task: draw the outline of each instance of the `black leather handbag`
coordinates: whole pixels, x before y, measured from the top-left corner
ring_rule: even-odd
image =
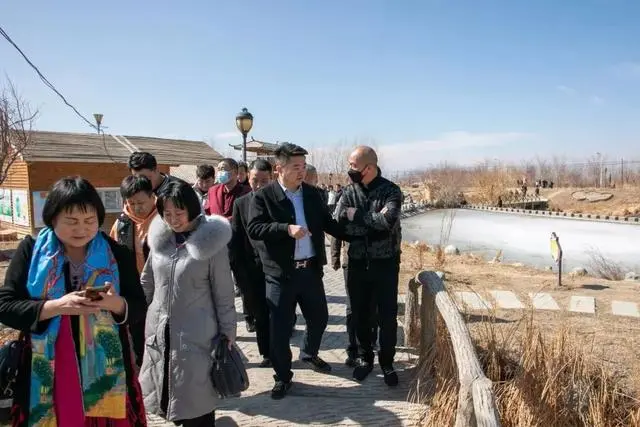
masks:
[[[25,350],[29,344],[28,338],[24,333],[20,333],[18,339],[7,342],[0,347],[0,422],[5,422],[9,420],[11,408],[14,399],[16,382],[17,382],[19,371],[24,361]]]
[[[249,386],[249,379],[244,364],[240,349],[234,344],[230,351],[228,337],[220,333],[214,337],[213,349],[211,354],[213,363],[210,374],[214,389],[216,390],[220,398],[235,397],[239,396],[241,392],[247,390]],[[216,299],[211,288],[212,305],[215,311],[216,303]],[[216,313],[216,320],[219,326],[220,323]]]
[[[229,342],[226,336],[220,336],[216,338],[213,354],[213,365],[211,371],[211,378],[215,389],[221,398],[234,397],[238,396],[242,392],[248,389],[249,385],[249,379],[244,364],[240,350],[235,345],[229,350]]]

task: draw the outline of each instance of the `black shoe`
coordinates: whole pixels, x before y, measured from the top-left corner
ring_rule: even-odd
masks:
[[[284,398],[289,390],[291,388],[292,384],[291,380],[286,382],[279,380],[274,377],[276,380],[271,392],[271,398],[277,400]]]
[[[384,378],[384,381],[387,386],[394,387],[398,385],[398,376],[396,372],[393,367],[394,366],[388,365],[390,366],[383,366],[382,369],[383,374]]]
[[[357,359],[354,357],[350,355],[346,358],[345,363],[345,365],[348,367],[355,368],[357,365]]]
[[[331,372],[331,366],[319,357],[317,356],[313,356],[311,357],[302,357],[300,360],[307,364],[315,371],[323,373],[327,373]]]
[[[353,378],[358,381],[362,381],[372,372],[373,368],[373,364],[366,361],[362,359],[358,359],[357,364],[353,372]]]
[[[268,357],[264,357],[262,361],[259,363],[258,367],[263,368],[267,368],[272,367],[272,363],[270,359]]]
[[[255,323],[250,321],[246,321],[246,330],[250,333],[252,333],[256,331]]]

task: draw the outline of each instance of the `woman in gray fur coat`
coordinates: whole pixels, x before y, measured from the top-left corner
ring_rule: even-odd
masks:
[[[218,399],[210,378],[214,338],[219,334],[225,335],[232,344],[236,336],[236,314],[234,302],[234,288],[229,265],[227,246],[232,234],[229,222],[222,216],[203,217],[197,195],[186,182],[173,182],[158,195],[157,208],[159,215],[151,224],[148,235],[150,255],[142,273],[141,282],[149,305],[145,329],[145,352],[139,378],[147,411],[186,427],[213,426],[215,421],[214,412]]]

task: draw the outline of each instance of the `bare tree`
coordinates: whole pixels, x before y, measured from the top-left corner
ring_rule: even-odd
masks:
[[[593,155],[588,159],[586,167],[584,167],[584,174],[583,176],[587,182],[587,186],[600,187],[600,177],[603,172],[603,166],[602,166],[606,159],[606,157],[602,157],[598,155]]]
[[[311,149],[308,161],[314,165],[321,174],[331,174],[335,176],[346,176],[349,167],[348,158],[354,148],[361,145],[365,145],[374,149],[378,156],[378,164],[383,167],[384,156],[382,155],[378,141],[371,137],[357,137],[352,140],[342,139],[335,144],[323,146]]]
[[[229,145],[228,141],[224,140],[218,140],[212,137],[206,140],[207,144],[209,145],[221,155],[224,157],[233,158],[240,158],[241,152],[236,150]]]
[[[349,167],[348,162],[348,157],[351,151],[354,146],[344,139],[333,145],[325,146],[311,149],[308,161],[314,165],[321,174],[346,175]]]
[[[7,78],[6,82],[0,90],[0,185],[7,179],[11,167],[16,160],[20,157],[22,152],[31,144],[33,126],[38,113],[32,110],[27,102],[22,99],[11,81]]]
[[[537,179],[549,181],[555,179],[552,176],[552,168],[549,163],[548,160],[537,155],[535,160],[536,164],[536,175],[534,181]]]
[[[522,160],[520,165],[521,175],[518,179],[526,178],[528,184],[535,182],[536,174],[536,167],[534,163],[530,160]]]
[[[552,158],[550,170],[551,174],[550,180],[551,178],[557,187],[569,184],[569,171],[567,166],[567,162],[565,157],[555,156]]]
[[[516,183],[525,177],[529,186],[533,185],[536,179],[544,179],[554,182],[554,187],[564,187],[591,188],[599,186],[601,172],[604,187],[615,185],[614,179],[631,186],[640,186],[640,160],[629,158],[615,160],[607,159],[606,154],[601,156],[596,154],[570,162],[563,156],[557,156],[546,159],[539,157],[510,163],[487,159],[476,164],[467,166],[445,161],[438,164],[432,164],[422,168],[398,173],[384,171],[387,177],[404,186],[418,186],[418,181],[424,184],[424,199],[430,201],[450,198],[454,191],[465,191],[465,199],[471,203],[491,203],[500,195],[504,201],[506,196],[515,197],[519,189]]]

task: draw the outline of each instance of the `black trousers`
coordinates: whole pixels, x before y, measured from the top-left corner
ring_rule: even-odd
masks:
[[[255,320],[253,315],[250,310],[245,293],[244,286],[246,286],[246,283],[241,283],[248,281],[241,277],[237,277],[243,274],[232,268],[233,274],[233,278],[240,295],[242,303],[243,314],[246,322],[249,323],[253,323]]]
[[[250,303],[247,302],[247,298],[246,293],[241,290],[240,296],[242,301],[243,313],[245,320],[246,323],[255,323],[255,318],[254,314],[249,307]]]
[[[399,258],[381,260],[377,259],[368,263],[349,260],[347,280],[347,286],[350,297],[352,314],[355,325],[359,348],[359,354],[366,362],[373,363],[374,358],[371,334],[372,300],[377,307],[378,322],[380,329],[379,336],[379,362],[381,366],[388,366],[392,364],[395,356],[395,348],[397,340],[397,302],[398,288]]]
[[[265,277],[267,301],[270,313],[270,349],[271,359],[277,378],[285,382],[291,380],[293,374],[291,370],[292,358],[290,347],[290,340],[297,302],[306,321],[306,329],[303,344],[301,351],[310,356],[317,356],[323,335],[328,321],[328,311],[326,297],[322,280],[322,272],[321,267],[312,263],[308,268],[293,270],[289,278],[285,279],[268,276]]]
[[[264,357],[270,357],[269,343],[270,339],[269,326],[269,308],[267,302],[265,277],[261,270],[253,269],[249,269],[242,274],[238,275],[238,284],[242,293],[243,303],[245,307],[245,316],[250,318],[255,324],[256,339],[260,355]]]
[[[349,343],[346,350],[349,357],[354,358],[358,357],[358,344],[355,325],[353,315],[351,308],[351,304],[348,286],[347,287],[348,279],[348,267],[343,266],[343,274],[347,297],[346,306],[346,326]],[[371,300],[371,336],[372,346],[375,346],[378,336],[378,326],[377,305],[374,297]]]

